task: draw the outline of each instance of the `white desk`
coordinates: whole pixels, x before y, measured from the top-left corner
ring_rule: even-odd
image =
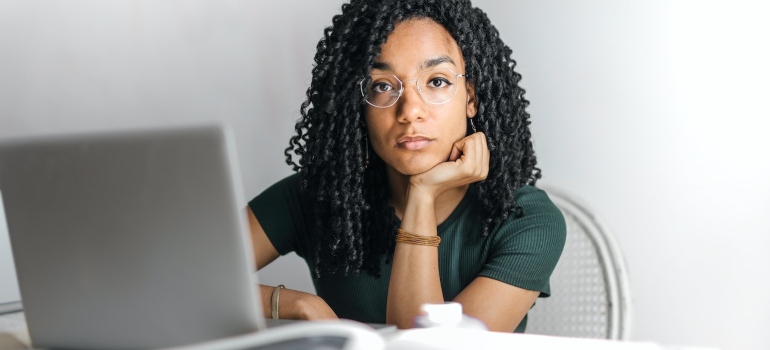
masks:
[[[387,349],[397,349],[402,350],[413,349],[436,350],[440,349],[453,350],[488,349],[514,349],[518,350],[535,349],[606,350],[661,350],[666,349],[654,343],[623,342],[604,340],[559,337],[528,334],[491,332],[474,330],[459,330],[435,328],[400,331],[387,339]]]
[[[626,342],[592,339],[570,338],[526,334],[504,333],[457,329],[451,330],[436,328],[430,329],[419,329],[399,331],[385,337],[386,350],[409,350],[413,349],[430,350],[512,349],[521,350],[535,349],[604,350],[673,350],[654,343]],[[25,327],[22,323],[23,318],[18,314],[0,315],[0,350],[11,350],[30,349],[30,339]],[[691,350],[707,350],[704,348],[687,348]],[[675,349],[680,350],[685,348],[678,347]]]
[[[24,322],[23,313],[16,313],[0,315],[0,350],[13,349],[28,349],[30,342],[29,336],[26,330],[26,326]]]

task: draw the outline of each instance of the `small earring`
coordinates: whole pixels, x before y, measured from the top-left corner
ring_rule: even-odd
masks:
[[[471,118],[469,119],[471,126],[471,127],[473,131],[473,133],[476,133],[477,131],[475,126],[473,122],[473,118]]]

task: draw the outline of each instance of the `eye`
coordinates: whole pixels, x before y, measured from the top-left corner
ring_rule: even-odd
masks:
[[[375,93],[385,93],[394,90],[393,86],[385,82],[375,82],[377,83],[372,83],[370,90]]]
[[[447,78],[440,77],[436,77],[431,79],[430,79],[427,84],[428,87],[433,88],[444,88],[449,86],[453,84],[446,79]]]

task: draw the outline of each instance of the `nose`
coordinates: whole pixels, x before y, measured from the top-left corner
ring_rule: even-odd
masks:
[[[398,121],[402,123],[411,123],[425,118],[426,114],[425,104],[420,95],[415,81],[404,82],[404,90],[396,104]]]

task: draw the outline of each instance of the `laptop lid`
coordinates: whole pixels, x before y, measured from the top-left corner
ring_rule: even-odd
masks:
[[[2,201],[2,193],[0,190],[0,314],[15,312],[21,310],[21,302],[15,270],[5,218],[5,213]]]
[[[255,331],[265,325],[251,274],[254,270],[234,143],[229,130],[219,126],[196,127],[0,141],[0,184],[28,328],[33,344],[38,347],[98,349],[150,348],[175,346]]]

